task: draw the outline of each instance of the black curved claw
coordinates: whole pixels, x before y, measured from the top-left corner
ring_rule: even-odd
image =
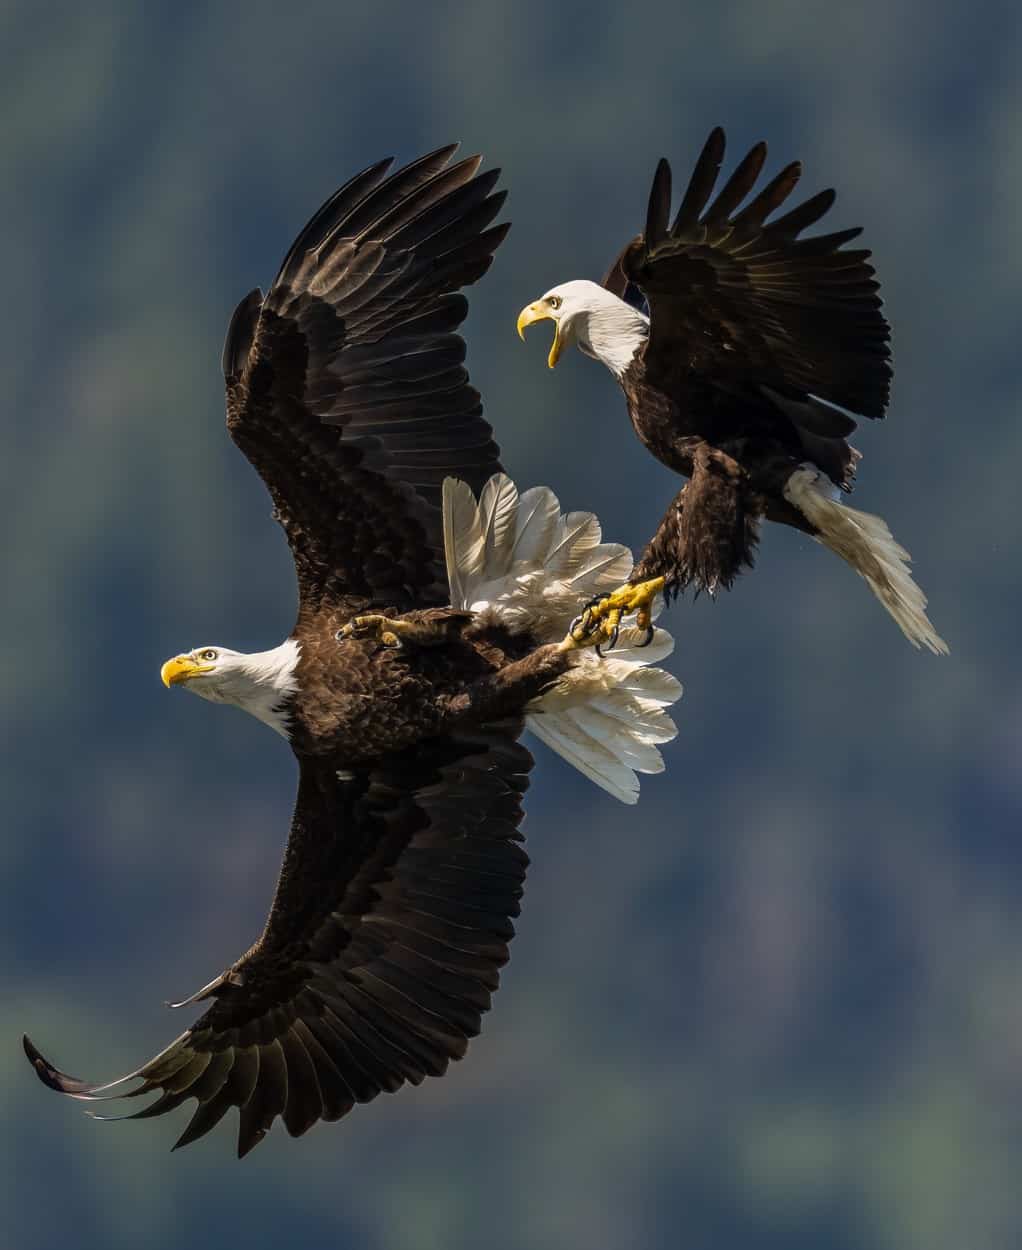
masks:
[[[588,633],[588,623],[586,619],[588,612],[588,608],[585,612],[575,617],[570,624],[568,632],[570,636],[575,637],[576,630],[583,628],[583,636]]]
[[[646,628],[644,640],[634,645],[639,649],[647,647],[652,643],[655,633],[655,627],[651,624]]]
[[[600,658],[604,658],[601,647],[605,646],[609,649],[613,649],[618,640],[620,629],[619,624],[615,624],[612,629],[609,637],[604,643],[596,644],[595,649],[596,653]]]

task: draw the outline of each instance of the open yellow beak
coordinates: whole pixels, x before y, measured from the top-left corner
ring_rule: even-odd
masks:
[[[179,655],[169,660],[163,664],[160,673],[161,680],[167,688],[184,682],[197,675],[211,671],[212,666],[199,664],[193,657],[185,655]]]
[[[554,320],[555,328],[555,334],[548,358],[548,367],[552,369],[557,365],[562,349],[559,322],[552,309],[544,303],[537,301],[525,307],[521,312],[517,320],[517,330],[520,338],[525,339],[525,329],[531,324],[546,319]]]

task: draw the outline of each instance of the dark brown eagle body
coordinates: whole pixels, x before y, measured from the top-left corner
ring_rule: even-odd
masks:
[[[844,441],[856,424],[842,408],[876,419],[885,415],[891,377],[889,336],[868,251],[843,250],[859,229],[802,239],[798,236],[832,207],[834,191],[825,191],[769,223],[765,221],[794,191],[802,166],[790,164],[741,209],[765,162],[766,145],[753,147],[711,203],[724,151],[724,132],[715,130],[705,146],[672,223],[670,169],[662,160],[651,191],[645,231],[625,248],[604,280],[604,287],[623,298],[644,298],[649,310],[649,334],[620,378],[636,434],[659,460],[692,479],[675,500],[634,573],[636,579],[664,574],[674,593],[690,584],[709,590],[730,586],[738,571],[752,564],[759,519],[763,516],[814,534],[814,528],[784,496],[785,483],[801,465],[812,464],[842,490],[850,490],[858,454]]]
[[[813,533],[813,528],[783,497],[783,486],[793,470],[808,457],[791,424],[775,417],[757,395],[742,401],[721,394],[676,370],[681,375],[672,387],[661,389],[649,384],[641,357],[620,378],[633,427],[643,444],[662,463],[691,480],[675,497],[632,574],[635,581],[663,575],[668,599],[690,585],[703,589],[729,588],[740,570],[752,567],[762,516]],[[853,450],[841,440],[841,451],[835,448],[828,458],[838,473],[842,462],[854,466]]]
[[[570,659],[553,645],[541,647],[526,633],[509,637],[503,630],[475,625],[471,614],[444,608],[388,615],[431,631],[427,644],[398,649],[382,647],[377,641],[352,638],[338,644],[337,630],[351,618],[326,610],[302,632],[305,639],[296,672],[300,693],[284,708],[290,718],[290,739],[297,756],[336,760],[335,767],[341,770],[460,726],[515,714],[566,671]],[[343,647],[343,664],[338,663],[338,646]]]

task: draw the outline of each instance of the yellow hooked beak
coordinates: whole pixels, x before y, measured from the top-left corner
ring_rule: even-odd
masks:
[[[555,328],[555,334],[548,358],[548,367],[552,369],[557,365],[562,349],[559,320],[553,309],[542,301],[536,301],[525,307],[521,312],[517,320],[517,330],[520,338],[525,339],[525,328],[532,324],[545,319],[554,320]]]
[[[179,655],[164,663],[160,672],[160,676],[163,683],[167,688],[185,682],[195,676],[211,671],[213,665],[202,665],[192,657],[187,655]]]

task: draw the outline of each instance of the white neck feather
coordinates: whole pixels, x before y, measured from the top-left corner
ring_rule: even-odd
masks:
[[[625,372],[638,350],[647,341],[650,319],[629,304],[601,288],[597,288],[599,295],[590,306],[575,316],[575,328],[580,349],[598,359],[619,379]]]
[[[260,653],[240,654],[231,658],[231,663],[217,678],[216,683],[203,683],[203,689],[196,688],[196,692],[213,701],[230,703],[249,713],[285,737],[289,738],[289,719],[284,706],[297,689],[295,673],[300,654],[300,644],[290,637],[276,647]]]

